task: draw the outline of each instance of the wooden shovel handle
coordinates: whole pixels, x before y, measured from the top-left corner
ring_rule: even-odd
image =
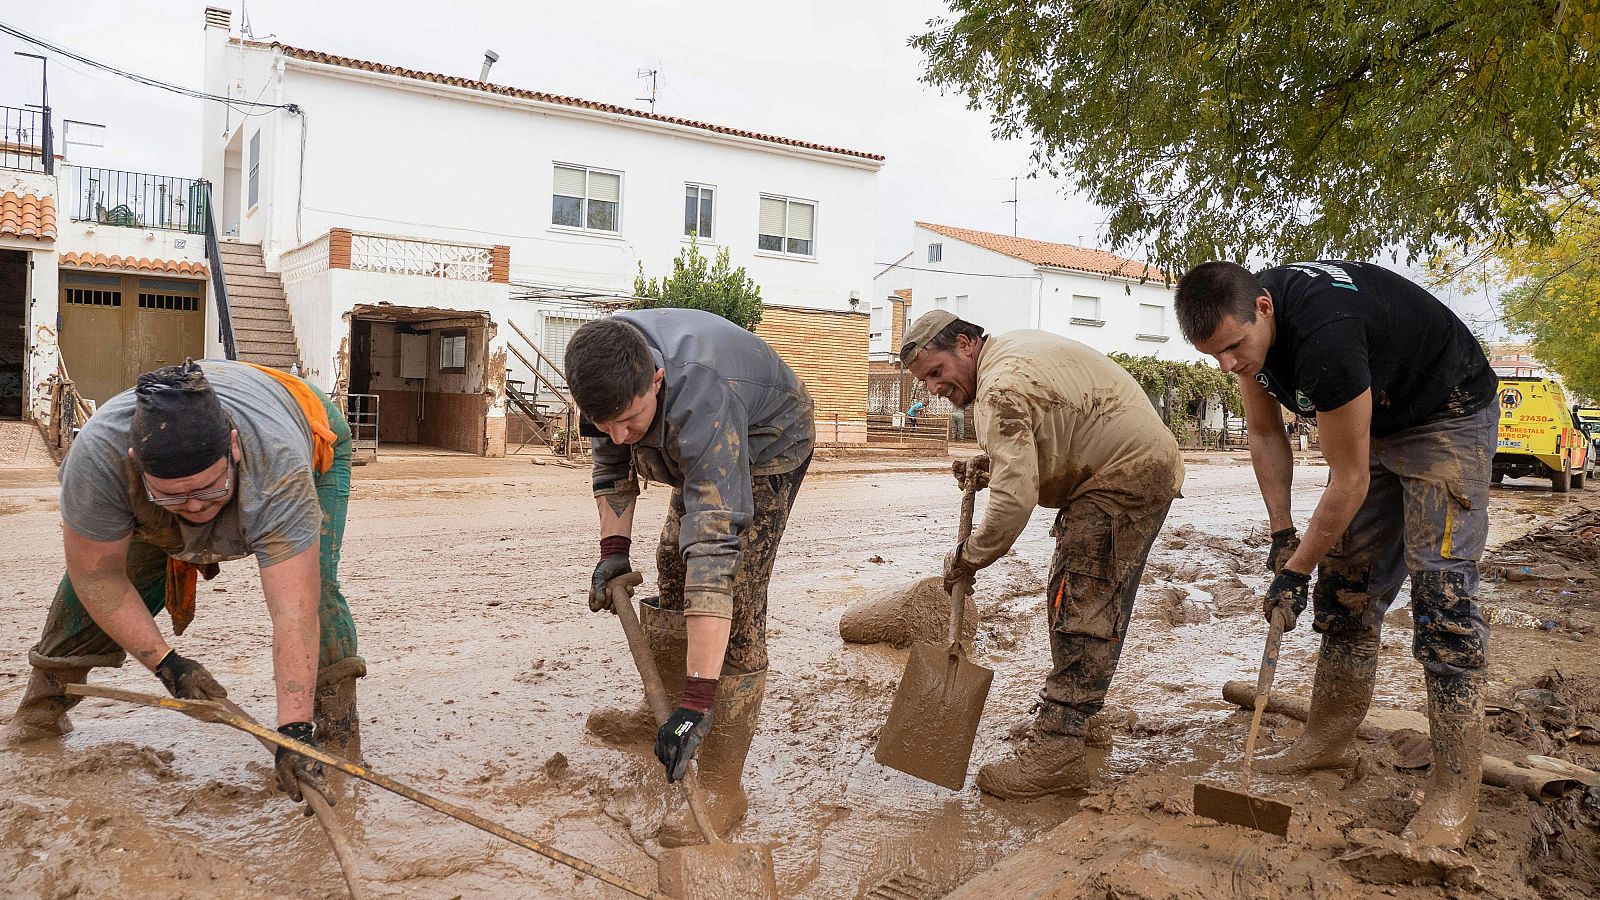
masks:
[[[1277,613],[1271,619],[1260,668],[1251,725],[1247,733],[1242,772],[1243,781],[1247,793],[1250,785],[1254,749],[1262,717],[1270,696],[1278,660],[1281,640],[1285,624],[1285,614]]]
[[[643,581],[642,574],[631,572],[612,579],[607,583],[606,589],[611,601],[611,608],[621,622],[630,651],[643,683],[647,703],[658,726],[666,722],[673,710],[632,602],[633,589]],[[703,837],[712,845],[723,843],[710,821],[703,792],[698,779],[697,766],[691,760],[682,779],[691,813]]]
[[[969,537],[972,529],[976,494],[979,488],[977,474],[973,472],[970,461],[957,461],[957,477],[963,488],[958,531],[958,545]],[[959,655],[965,604],[968,592],[968,584],[966,579],[958,582],[951,594],[950,633],[950,652],[953,657]]]

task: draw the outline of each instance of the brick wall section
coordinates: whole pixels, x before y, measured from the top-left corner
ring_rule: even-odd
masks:
[[[490,267],[490,283],[509,283],[510,250],[509,245],[495,245],[491,248]]]
[[[430,392],[425,395],[424,416],[418,427],[417,442],[425,444],[484,456],[486,448],[486,428],[487,398],[481,393],[470,394]]]
[[[331,228],[329,232],[329,248],[328,267],[332,269],[349,269],[351,265],[352,243],[351,230],[343,228]]]
[[[803,380],[815,403],[819,442],[830,440],[835,415],[841,423],[865,426],[870,318],[867,314],[773,306],[767,306],[755,333],[769,343]]]

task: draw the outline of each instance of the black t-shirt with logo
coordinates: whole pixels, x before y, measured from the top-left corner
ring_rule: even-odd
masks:
[[[1472,414],[1487,405],[1496,395],[1497,379],[1475,337],[1453,312],[1425,289],[1404,277],[1376,265],[1344,261],[1320,261],[1288,264],[1261,271],[1257,276],[1274,301],[1276,336],[1256,381],[1290,411],[1305,416],[1340,408],[1371,387],[1373,399],[1371,433],[1378,437],[1427,422]]]

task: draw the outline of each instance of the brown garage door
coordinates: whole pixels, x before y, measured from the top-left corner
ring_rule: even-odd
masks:
[[[195,280],[65,271],[61,272],[61,350],[67,370],[82,395],[99,403],[130,387],[139,373],[163,366],[181,363],[186,357],[200,358],[204,351],[204,282]]]

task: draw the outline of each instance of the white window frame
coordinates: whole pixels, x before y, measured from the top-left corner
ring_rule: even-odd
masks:
[[[571,194],[558,194],[555,189],[555,178],[557,169],[583,170],[585,186],[580,208],[581,216],[580,225],[574,226],[555,222],[553,207],[550,229],[604,236],[620,237],[623,231],[625,175],[622,171],[574,163],[555,161],[552,166],[551,196],[553,201],[556,196],[571,197]],[[616,207],[616,226],[615,230],[589,227],[588,222],[588,206],[594,199],[590,194],[589,177],[591,173],[617,176],[618,181]]]
[[[1137,325],[1142,329],[1145,309],[1154,309],[1159,311],[1161,316],[1160,330],[1155,332],[1138,331],[1135,335],[1137,340],[1151,342],[1166,342],[1170,339],[1166,332],[1166,307],[1161,304],[1140,303],[1138,312],[1139,318]]]
[[[761,255],[814,261],[817,257],[817,241],[819,205],[817,201],[801,198],[761,192],[758,196],[758,235],[756,254]],[[765,235],[760,229],[760,201],[777,200],[785,203],[785,232],[782,236],[784,247],[783,251],[760,248],[760,238]],[[811,253],[795,253],[788,250],[789,241],[795,239],[788,234],[789,206],[796,203],[810,206],[812,211],[810,245]]]
[[[716,244],[717,216],[717,210],[719,191],[715,185],[703,182],[687,181],[685,185],[685,200],[688,188],[695,188],[702,192],[710,191],[711,195],[710,201],[711,207],[711,226],[709,234],[701,234],[697,233],[691,236],[686,229],[681,239],[685,242],[692,240],[702,244]],[[697,201],[696,227],[703,218],[703,206],[707,201],[702,195]]]
[[[258,128],[248,142],[248,151],[247,210],[253,210],[258,206],[260,198],[261,130]]]
[[[1069,320],[1071,324],[1092,327],[1101,327],[1105,324],[1103,316],[1103,299],[1097,296],[1072,294],[1069,301]],[[1093,302],[1093,316],[1080,316],[1076,308],[1080,300]]]
[[[942,262],[942,242],[929,242],[927,249],[927,262],[931,264]]]
[[[967,321],[969,314],[970,299],[969,295],[955,295],[954,310],[956,317]]]

